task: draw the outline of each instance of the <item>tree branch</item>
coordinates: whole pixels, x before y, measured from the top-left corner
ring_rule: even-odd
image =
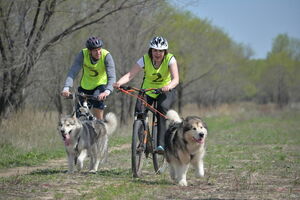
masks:
[[[7,59],[5,51],[2,40],[1,35],[0,37],[0,50],[2,59],[4,62],[5,64],[7,61]]]
[[[206,72],[195,78],[191,80],[185,84],[184,83],[182,87],[183,89],[187,87],[193,83],[199,80],[205,76],[211,73],[215,68],[216,67],[213,67]]]
[[[92,17],[100,12],[103,8],[105,4],[109,2],[109,0],[107,0],[98,7],[95,11],[91,13],[86,17],[82,19],[77,21],[67,28],[62,32],[59,34],[55,36],[47,43],[43,46],[40,52],[40,56],[46,51],[47,51],[49,47],[55,44],[55,43],[63,38],[68,35],[74,32],[86,27],[99,22],[105,18],[106,17],[118,11],[123,9],[127,9],[138,5],[143,3],[143,2],[137,3],[131,5],[125,6],[124,5],[128,0],[123,1],[118,7],[110,11],[98,18],[94,20],[84,23],[87,19]],[[145,2],[149,0],[147,0],[143,1]]]
[[[36,9],[35,15],[33,21],[32,27],[26,42],[26,47],[28,47],[31,41],[31,39],[35,30],[36,30],[36,26],[39,16],[41,8],[41,5],[44,0],[38,0],[38,5]]]
[[[33,44],[33,50],[35,50],[38,45],[38,44],[41,40],[42,34],[45,30],[49,23],[50,19],[53,15],[55,8],[56,4],[56,0],[52,0],[50,3],[50,5],[45,5],[45,10],[44,14],[43,19],[39,28],[38,32],[36,33],[36,37],[32,44]]]
[[[2,7],[0,7],[0,18],[2,22],[3,26],[3,33],[5,38],[3,38],[2,39],[2,43],[4,48],[4,41],[5,43],[4,39],[7,41],[9,50],[11,50],[13,46],[13,42],[12,41],[9,32],[8,34],[9,30],[7,25],[8,19],[9,21],[9,16],[11,12],[13,4],[13,1],[12,1],[9,6],[6,16],[4,14]]]

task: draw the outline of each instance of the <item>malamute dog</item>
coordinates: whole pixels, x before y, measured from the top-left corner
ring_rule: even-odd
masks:
[[[108,136],[114,132],[117,126],[117,120],[115,114],[111,113],[106,114],[104,121],[96,120],[90,120],[82,121],[77,118],[75,113],[71,116],[62,117],[59,124],[59,131],[64,141],[65,147],[67,153],[68,159],[68,173],[74,172],[74,164],[77,165],[77,169],[80,171],[83,167],[84,159],[88,156],[90,157],[90,161],[89,172],[94,173],[97,171],[99,163],[105,161],[107,155],[108,147]]]
[[[205,153],[205,140],[207,136],[208,132],[206,124],[199,117],[193,116],[186,117],[185,119],[181,119],[176,111],[171,110],[167,112],[167,116],[170,122],[168,129],[165,135],[165,153],[166,159],[169,164],[170,170],[170,174],[171,178],[175,181],[181,186],[187,186],[186,175],[190,164],[194,165],[196,172],[196,177],[204,177],[204,167],[203,160]]]

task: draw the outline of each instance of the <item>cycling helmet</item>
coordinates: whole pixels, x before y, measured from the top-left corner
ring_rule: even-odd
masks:
[[[151,48],[159,50],[167,50],[168,48],[168,44],[167,40],[162,37],[158,36],[159,37],[155,37],[150,41],[149,48]]]
[[[88,48],[90,50],[98,48],[101,48],[103,44],[102,40],[97,37],[92,36],[91,38],[90,36],[86,42],[86,48]]]

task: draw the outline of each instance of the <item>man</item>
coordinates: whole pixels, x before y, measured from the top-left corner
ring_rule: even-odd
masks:
[[[102,48],[103,44],[103,41],[97,37],[90,37],[86,42],[86,48],[82,49],[76,57],[74,62],[67,76],[63,90],[61,93],[62,96],[67,97],[71,94],[69,88],[73,86],[73,82],[80,70],[82,69],[83,71],[78,92],[83,93],[97,97],[98,101],[96,100],[89,100],[89,103],[93,105],[94,111],[93,109],[94,114],[97,119],[103,120],[105,105],[103,101],[107,98],[113,90],[112,84],[116,81],[115,69],[115,65],[112,57],[109,51]]]

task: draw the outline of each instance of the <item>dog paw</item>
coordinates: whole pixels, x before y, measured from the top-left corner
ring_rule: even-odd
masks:
[[[89,170],[89,173],[94,174],[96,174],[97,171],[95,170]]]
[[[187,181],[185,180],[180,180],[178,183],[179,186],[187,186]]]
[[[198,178],[204,177],[204,172],[196,172],[195,176]]]

